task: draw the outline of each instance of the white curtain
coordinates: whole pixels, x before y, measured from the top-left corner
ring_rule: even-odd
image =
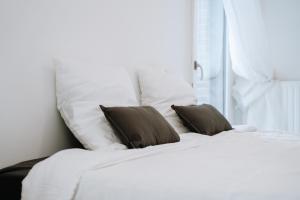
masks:
[[[271,64],[269,53],[269,46],[262,15],[260,0],[252,0],[248,1],[242,0],[223,0],[229,31],[229,42],[232,65],[232,69],[239,77],[235,85],[235,97],[238,98],[238,102],[244,107],[248,107],[254,101],[271,86],[271,82],[273,78],[273,68]]]
[[[280,91],[278,88],[279,83],[273,80],[274,70],[272,63],[268,38],[266,32],[264,21],[262,13],[260,0],[223,0],[227,21],[229,28],[229,42],[232,65],[232,69],[237,76],[233,89],[233,95],[242,111],[245,117],[245,122],[254,125],[262,129],[279,129],[278,122],[279,121],[278,116],[281,110]]]
[[[273,68],[270,61],[268,40],[265,29],[264,21],[262,16],[260,0],[223,0],[225,10],[229,29],[229,33],[230,51],[232,58],[233,65],[232,66],[235,73],[244,78],[252,81],[261,82],[272,80],[273,76]]]

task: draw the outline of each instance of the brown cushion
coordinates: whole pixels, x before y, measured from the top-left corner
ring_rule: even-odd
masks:
[[[176,132],[157,110],[152,107],[148,106],[136,107],[105,107],[101,105],[101,108],[106,118],[109,122],[113,128],[116,134],[120,139],[122,143],[126,145],[129,148],[142,148],[151,145],[155,145],[169,143],[178,142],[180,139]]]
[[[230,124],[226,118],[215,108],[213,106],[206,104],[202,104],[204,105],[181,106],[177,106],[173,105],[171,106],[182,120],[185,126],[187,126],[190,130],[190,131],[198,133],[212,136],[223,131],[232,130],[232,128]]]

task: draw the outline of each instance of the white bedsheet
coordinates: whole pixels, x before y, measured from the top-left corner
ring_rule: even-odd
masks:
[[[300,200],[300,140],[293,138],[270,139],[269,137],[261,137],[259,133],[242,133],[238,131],[227,131],[212,137],[192,133],[183,135],[180,143],[161,145],[135,150],[101,151],[90,151],[78,149],[65,150],[58,153],[38,164],[33,168],[23,182],[22,200],[68,200],[72,199],[79,200],[121,200],[160,200],[164,199],[181,200],[186,199],[191,200],[198,199],[213,200],[239,199],[246,200]]]

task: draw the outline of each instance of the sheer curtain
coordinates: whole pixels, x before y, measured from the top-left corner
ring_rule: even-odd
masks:
[[[270,60],[268,39],[265,30],[265,24],[264,26],[261,10],[260,0],[242,1],[244,0],[223,0],[229,29],[229,38],[230,52],[232,64],[232,68],[235,74],[239,76],[235,85],[235,96],[241,105],[246,108],[265,92],[272,85],[273,73],[273,68]]]
[[[238,108],[241,110],[244,117],[244,123],[252,124],[263,130],[269,130],[300,131],[300,114],[300,102],[295,102],[300,100],[300,87],[294,84],[281,81],[274,79],[274,68],[268,39],[264,22],[264,18],[262,12],[261,0],[223,0],[227,20],[229,29],[229,43],[232,68],[236,76],[235,82],[233,88],[233,95],[236,100]],[[299,110],[294,113],[294,109]]]
[[[194,83],[198,96],[199,103],[210,103],[216,107],[225,114],[231,104],[233,112],[241,114],[236,117],[239,121],[233,120],[230,117],[232,123],[244,123],[253,125],[262,130],[280,130],[296,132],[300,133],[300,82],[295,83],[277,80],[274,79],[274,68],[266,28],[262,11],[261,0],[195,0],[194,29],[194,54],[196,70],[194,74]],[[229,51],[234,81],[232,86],[228,80],[230,76],[227,58],[227,47],[226,42],[229,42]],[[236,102],[232,104],[227,103],[232,96]]]
[[[244,123],[246,123],[254,125],[261,129],[275,130],[274,129],[280,130],[281,128],[280,114],[282,111],[280,82],[275,80],[273,76],[274,72],[274,68],[272,64],[271,56],[269,55],[270,51],[268,38],[266,33],[264,21],[261,8],[261,0],[255,0],[245,1],[243,0],[223,0],[229,31],[229,42],[232,67],[233,70],[236,75],[236,79],[233,88],[233,95],[244,116]]]

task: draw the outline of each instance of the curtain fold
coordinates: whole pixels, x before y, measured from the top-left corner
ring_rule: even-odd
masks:
[[[243,114],[239,117],[244,119],[245,123],[253,125],[262,130],[277,130],[294,133],[299,132],[300,128],[299,114],[300,108],[299,104],[300,94],[300,83],[294,84],[274,79],[274,67],[272,64],[271,49],[270,47],[263,15],[262,11],[261,0],[223,0],[223,4],[229,33],[228,36],[229,47],[232,69],[235,75],[235,79],[232,90],[232,95],[236,101],[239,109]]]
[[[232,65],[232,69],[238,77],[233,88],[233,94],[238,103],[241,108],[246,109],[274,85],[273,82],[273,78],[274,70],[271,64],[271,58],[269,54],[269,45],[261,9],[261,4],[260,0],[253,0],[249,1],[239,0],[223,0],[224,7],[229,30],[229,42]]]

